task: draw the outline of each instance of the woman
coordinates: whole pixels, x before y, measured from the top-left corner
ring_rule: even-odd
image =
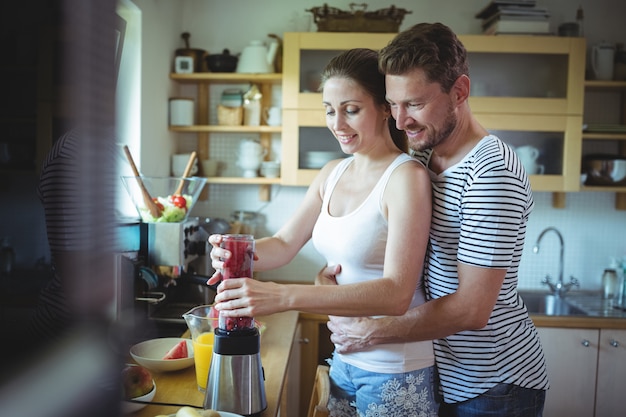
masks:
[[[431,216],[431,186],[425,167],[408,156],[404,151],[406,144],[404,135],[395,129],[385,97],[384,76],[378,71],[377,52],[367,49],[353,49],[345,52],[331,60],[322,74],[322,92],[327,124],[344,153],[351,154],[349,158],[332,161],[324,166],[309,188],[302,203],[292,218],[273,236],[256,241],[256,270],[269,270],[289,263],[310,238],[329,265],[336,265],[336,279],[324,283],[340,285],[285,285],[242,278],[223,280],[218,289],[215,306],[222,314],[232,317],[265,315],[288,310],[296,310],[341,316],[400,315],[425,301],[421,278]],[[437,415],[434,385],[435,373],[432,343],[427,341],[385,345],[368,351],[345,355],[334,354],[331,367],[331,400],[329,406],[332,416],[381,415]],[[213,247],[211,255],[214,268],[219,271],[230,253],[219,247],[221,236],[213,235],[209,240]],[[220,278],[219,272],[208,281],[215,284]]]

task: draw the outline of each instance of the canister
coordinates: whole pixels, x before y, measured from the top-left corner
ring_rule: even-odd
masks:
[[[194,124],[194,103],[193,99],[189,98],[170,98],[170,126],[190,126]]]
[[[231,233],[247,234],[254,235],[257,226],[258,214],[255,212],[241,210],[237,210],[232,212],[231,217]]]

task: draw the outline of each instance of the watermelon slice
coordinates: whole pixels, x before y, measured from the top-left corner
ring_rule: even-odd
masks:
[[[188,356],[187,342],[184,339],[174,346],[164,355],[163,360],[167,360],[187,358]]]

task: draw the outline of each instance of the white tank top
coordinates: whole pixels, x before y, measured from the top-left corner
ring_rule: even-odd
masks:
[[[400,154],[388,167],[370,193],[359,207],[345,216],[336,217],[329,215],[329,203],[338,180],[353,161],[353,157],[347,158],[339,163],[331,173],[325,185],[322,208],[312,234],[313,244],[320,254],[325,257],[328,265],[342,264],[342,271],[337,277],[338,284],[357,283],[381,278],[383,274],[384,257],[388,231],[388,226],[382,210],[382,198],[390,176],[396,167],[409,161],[418,162],[406,154]],[[345,362],[368,371],[380,373],[396,373],[412,371],[434,365],[434,354],[431,340],[424,342],[398,343],[378,345],[364,351],[347,354],[335,354]],[[423,283],[421,279],[411,302],[411,308],[425,302]]]

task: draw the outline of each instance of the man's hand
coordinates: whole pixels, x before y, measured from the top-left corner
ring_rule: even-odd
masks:
[[[331,340],[335,345],[336,352],[341,353],[347,353],[361,351],[373,345],[370,339],[370,334],[368,330],[372,325],[374,320],[366,317],[349,317],[329,316],[330,321],[326,324],[331,333]]]

